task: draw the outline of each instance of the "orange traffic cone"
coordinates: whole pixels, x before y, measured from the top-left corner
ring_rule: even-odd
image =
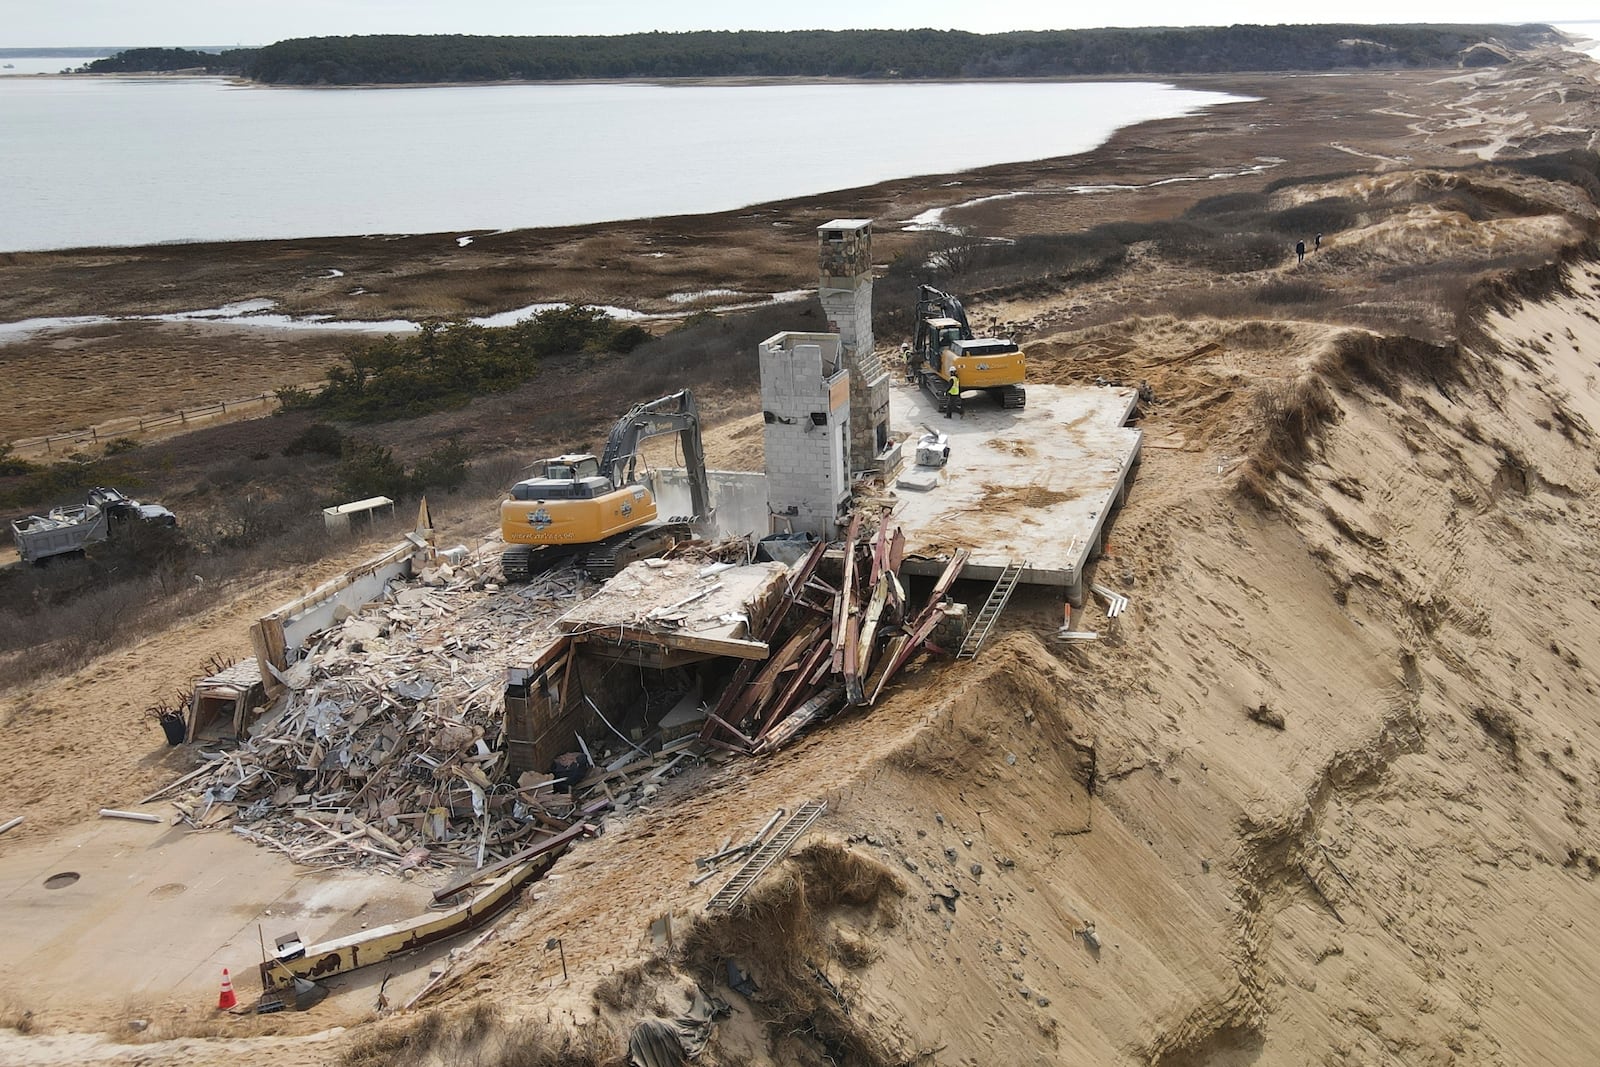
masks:
[[[228,969],[224,967],[218,1004],[218,1010],[225,1010],[234,1008],[238,1002],[232,986]]]

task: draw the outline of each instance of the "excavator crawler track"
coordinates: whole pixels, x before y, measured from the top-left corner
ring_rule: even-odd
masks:
[[[509,584],[520,584],[530,581],[534,575],[550,570],[573,557],[573,549],[564,547],[544,546],[510,545],[503,550],[501,558],[503,578]]]
[[[591,579],[603,582],[637,560],[662,556],[681,541],[689,539],[692,535],[690,524],[686,522],[668,522],[646,526],[598,544],[591,548],[581,565]]]
[[[532,547],[520,546],[508,546],[502,553],[501,561],[503,577],[507,583],[525,583],[531,579],[532,569],[531,565]]]

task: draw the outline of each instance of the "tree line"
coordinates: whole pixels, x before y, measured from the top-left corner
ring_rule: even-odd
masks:
[[[984,34],[945,30],[713,31],[565,37],[417,36],[390,35],[291,39],[260,48],[208,53],[177,49],[134,49],[86,65],[90,72],[158,71],[200,68],[272,84],[303,85],[399,84],[539,80],[711,77],[841,77],[879,79],[962,79],[1455,66],[1470,46],[1492,40],[1514,51],[1557,40],[1553,30],[1543,25],[1364,25],[1342,24],[1037,31]]]

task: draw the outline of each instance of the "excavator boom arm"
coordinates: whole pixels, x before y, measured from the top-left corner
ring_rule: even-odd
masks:
[[[673,432],[679,433],[684,460],[687,470],[695,519],[705,518],[709,513],[709,487],[697,408],[690,390],[686,389],[645,404],[637,405],[618,421],[610,432],[601,462],[601,470],[617,487],[635,480],[638,449],[644,441]]]

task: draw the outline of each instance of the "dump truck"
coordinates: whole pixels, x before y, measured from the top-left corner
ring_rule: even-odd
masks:
[[[1009,339],[975,337],[960,300],[930,285],[920,285],[914,340],[907,358],[907,378],[930,394],[943,412],[949,403],[951,376],[956,374],[963,394],[977,389],[994,397],[1003,408],[1018,409],[1025,408],[1026,357],[1017,344]]]
[[[37,565],[43,565],[56,558],[84,555],[90,545],[105,541],[128,523],[133,522],[163,527],[177,526],[176,515],[160,504],[142,504],[114,488],[98,487],[90,491],[84,504],[53,508],[44,515],[30,515],[11,522],[14,540],[22,561]]]

